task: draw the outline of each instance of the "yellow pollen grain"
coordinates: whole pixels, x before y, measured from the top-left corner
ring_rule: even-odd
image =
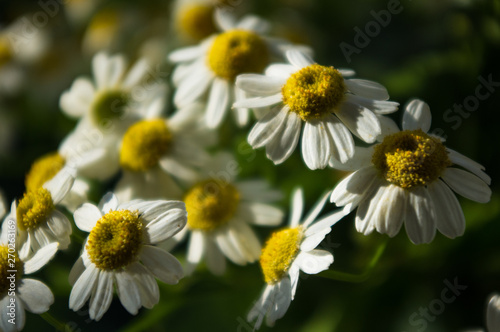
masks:
[[[121,90],[106,90],[98,93],[91,105],[91,118],[95,125],[103,127],[108,126],[110,122],[122,118],[126,114],[127,108],[131,98],[129,94]]]
[[[187,193],[184,198],[185,203],[188,216],[188,228],[206,231],[211,231],[227,223],[235,213],[240,199],[240,195],[238,191],[233,185],[223,182],[217,182],[213,180],[205,180],[193,186]]]
[[[10,252],[7,245],[1,245],[0,248],[0,295],[4,294],[10,287],[13,281],[17,283],[21,278],[24,270],[24,264],[20,260],[16,251],[11,249]],[[18,272],[8,272],[8,270],[14,270]],[[15,278],[10,278],[12,274],[15,274]]]
[[[138,213],[138,211],[119,210],[117,211],[111,211],[99,219],[89,235],[86,247],[90,260],[99,268],[105,270],[116,270],[127,266],[136,260],[143,240],[143,225]]]
[[[217,76],[229,80],[234,80],[237,75],[244,73],[258,73],[262,72],[269,62],[269,53],[267,45],[263,39],[253,32],[242,30],[232,30],[220,34],[216,37],[208,53],[208,66]]]
[[[43,186],[44,183],[52,179],[63,167],[65,163],[65,159],[60,155],[56,152],[47,154],[37,159],[32,165],[29,172],[26,176],[25,181],[26,190],[29,191],[35,190]]]
[[[122,167],[128,170],[138,172],[145,171],[157,165],[161,156],[167,152],[172,142],[172,134],[164,120],[160,119],[146,120],[138,122],[131,126],[124,135],[120,152],[120,163]]]
[[[50,214],[54,211],[55,207],[50,192],[46,189],[40,186],[39,188],[25,193],[22,199],[18,202],[16,213],[18,227],[22,230],[28,230],[36,228],[42,223],[45,223]]]
[[[179,30],[193,40],[199,41],[209,36],[217,31],[213,18],[214,14],[214,6],[206,4],[195,4],[188,6],[180,11],[177,21],[177,25]]]
[[[376,146],[372,158],[372,162],[378,170],[380,175],[388,181],[405,189],[409,189],[418,186],[426,185],[438,179],[443,172],[451,163],[444,145],[436,138],[430,136],[419,129],[411,131],[404,131],[391,135],[386,136],[383,142]]]
[[[300,116],[302,120],[306,121],[314,119],[319,119],[335,111],[339,106],[343,100],[347,91],[344,80],[340,72],[332,67],[322,66],[315,63],[296,72],[289,77],[282,89],[283,102],[289,106],[290,110]]]
[[[301,227],[300,227],[281,230],[273,233],[267,241],[260,258],[260,263],[266,283],[270,284],[274,284],[282,279],[288,271],[299,250],[300,245],[303,236]]]

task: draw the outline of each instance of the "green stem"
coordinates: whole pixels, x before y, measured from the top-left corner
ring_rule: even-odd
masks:
[[[356,274],[338,271],[332,270],[328,270],[321,272],[318,276],[329,279],[340,281],[350,282],[355,283],[360,283],[368,280],[374,267],[375,267],[383,253],[387,245],[388,240],[386,240],[378,246],[376,252],[363,272],[359,274]]]
[[[50,312],[46,312],[39,315],[43,318],[43,319],[57,330],[60,331],[65,331],[66,329],[66,324],[65,324],[61,322],[56,318],[49,313]]]

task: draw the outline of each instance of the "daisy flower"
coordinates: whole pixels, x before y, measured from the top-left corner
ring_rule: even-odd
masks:
[[[56,152],[52,152],[40,157],[33,162],[30,169],[25,178],[25,186],[27,192],[34,191],[41,187],[48,181],[55,177],[60,172],[67,172],[67,164],[66,159]],[[88,193],[90,189],[89,182],[79,177],[76,177],[70,191],[67,193],[59,204],[65,207],[70,211],[74,212],[75,209],[88,200]]]
[[[258,180],[235,181],[239,166],[229,154],[219,153],[211,161],[207,162],[203,170],[184,195],[184,200],[188,214],[187,227],[176,236],[172,242],[164,244],[168,246],[181,241],[189,234],[189,238],[186,273],[191,273],[204,258],[208,268],[213,274],[220,275],[224,273],[226,266],[225,256],[235,264],[242,265],[256,261],[260,255],[261,245],[250,225],[275,226],[281,222],[283,215],[281,210],[269,204],[282,198],[280,192],[270,189],[266,181]]]
[[[90,232],[81,255],[70,272],[69,281],[73,285],[68,306],[75,311],[79,310],[90,297],[89,310],[90,319],[100,320],[111,304],[114,286],[122,304],[129,313],[135,315],[141,306],[152,308],[159,300],[159,289],[154,277],[168,284],[177,284],[184,274],[177,258],[154,245],[166,240],[181,230],[186,225],[186,212],[184,204],[178,201],[152,201],[136,200],[119,204],[115,194],[109,193],[102,198],[98,206],[87,203],[75,211],[74,217],[77,227],[86,232]]]
[[[22,199],[13,202],[10,213],[6,219],[13,219],[16,223],[16,239],[20,247],[19,254],[24,257],[29,257],[37,252],[43,247],[53,242],[59,243],[59,249],[66,249],[70,242],[70,236],[72,232],[71,224],[67,217],[56,208],[70,191],[74,182],[74,171],[70,168],[65,168],[50,180],[46,182],[42,186],[30,191],[26,191]],[[2,227],[5,233],[6,222],[4,221]]]
[[[419,100],[411,100],[405,108],[402,125],[402,131],[385,137],[381,143],[369,148],[359,148],[353,159],[341,167],[355,171],[336,186],[331,195],[331,201],[344,208],[348,213],[358,207],[356,215],[356,229],[367,236],[374,230],[392,237],[398,233],[404,221],[408,236],[414,244],[428,243],[432,241],[437,229],[447,237],[454,238],[463,234],[465,229],[465,218],[459,203],[453,191],[469,199],[482,203],[488,202],[491,196],[490,177],[484,173],[484,167],[459,153],[446,147],[440,139],[428,133],[431,125],[431,113],[427,104]],[[339,165],[339,161],[331,160],[334,165]],[[465,169],[453,167],[454,164]]]
[[[202,110],[202,105],[194,103],[188,106],[166,119],[161,117],[162,104],[163,96],[150,105],[145,118],[129,127],[123,137],[120,149],[120,165],[123,171],[122,176],[115,189],[115,193],[122,202],[135,198],[152,199],[158,199],[162,198],[175,199],[182,197],[182,192],[172,177],[182,181],[192,181],[197,175],[196,170],[204,165],[209,156],[204,149],[214,143],[215,136],[213,131],[208,130],[199,116]]]
[[[7,232],[2,232],[1,236],[0,253],[0,330],[6,332],[21,331],[24,327],[26,319],[25,310],[37,314],[41,314],[48,311],[54,301],[54,297],[50,289],[43,283],[37,280],[23,277],[36,272],[50,261],[54,256],[58,249],[58,243],[53,243],[43,246],[33,257],[29,258],[17,253],[15,249],[15,237],[11,237]],[[15,228],[15,221],[11,219],[7,221],[14,230]]]
[[[171,53],[168,59],[178,65],[173,74],[173,81],[177,88],[174,97],[175,104],[180,108],[202,98],[207,94],[207,106],[205,112],[205,122],[211,128],[215,128],[220,125],[229,107],[243,92],[234,87],[234,79],[241,73],[261,73],[269,63],[273,56],[281,56],[282,41],[270,39],[262,36],[268,29],[268,23],[255,16],[246,16],[237,22],[227,10],[216,10],[215,21],[224,32],[205,38],[199,45],[180,49]],[[238,125],[245,125],[248,120],[248,108],[237,108],[235,114]]]
[[[354,143],[351,133],[368,143],[373,143],[382,132],[380,121],[381,115],[394,112],[398,109],[398,103],[387,100],[389,96],[386,89],[378,83],[365,80],[344,78],[355,74],[352,70],[338,69],[317,64],[308,56],[299,50],[286,51],[286,56],[290,64],[272,64],[266,70],[264,75],[249,74],[241,75],[236,79],[236,86],[255,97],[237,101],[233,107],[259,108],[273,106],[257,123],[250,132],[248,142],[254,148],[266,146],[267,157],[276,164],[284,162],[293,152],[298,143],[303,122],[304,130],[302,136],[302,155],[307,166],[311,169],[325,168],[331,155],[345,162],[354,155]]]
[[[332,226],[345,215],[342,210],[334,212],[316,221],[317,217],[321,211],[330,193],[325,194],[316,204],[305,219],[301,223],[304,202],[302,190],[298,189],[293,192],[291,204],[292,209],[290,218],[289,227],[275,232],[271,235],[262,251],[260,258],[260,264],[264,278],[267,284],[260,298],[249,312],[247,320],[252,323],[255,319],[255,329],[259,329],[265,316],[267,316],[266,322],[268,326],[273,326],[276,320],[284,316],[295,294],[299,279],[299,272],[302,271],[308,274],[316,274],[329,268],[333,261],[333,255],[326,250],[315,249],[330,231]]]

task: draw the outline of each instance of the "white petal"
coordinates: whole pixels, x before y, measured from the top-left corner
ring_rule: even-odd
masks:
[[[433,203],[436,216],[437,229],[447,237],[452,238],[463,235],[465,228],[465,218],[460,205],[455,195],[448,186],[438,179],[428,186],[428,192]]]
[[[140,258],[143,263],[153,274],[157,278],[163,282],[171,285],[176,284],[184,275],[182,267],[179,261],[174,256],[162,249],[153,246],[143,245],[141,255],[140,253]]]
[[[205,243],[205,248],[206,254],[205,252],[206,262],[207,266],[212,274],[220,276],[224,274],[226,267],[226,260],[223,254],[212,240],[207,240]]]
[[[335,169],[351,172],[356,171],[371,165],[372,156],[374,151],[373,146],[369,147],[364,147],[354,146],[354,155],[344,163],[341,163],[341,161],[332,157],[329,162],[329,166]]]
[[[252,94],[261,95],[268,95],[280,93],[282,87],[286,82],[286,80],[279,78],[256,74],[242,74],[237,77],[235,82],[236,86],[245,91]]]
[[[366,197],[360,204],[356,213],[355,223],[357,231],[365,235],[369,235],[374,230],[377,223],[378,213],[379,208],[387,202],[382,201],[382,198],[389,187],[386,183],[385,185],[379,186],[374,194],[370,197]]]
[[[302,188],[295,188],[292,193],[291,206],[291,212],[289,224],[291,228],[294,228],[298,226],[303,212],[304,202],[304,196]]]
[[[104,87],[107,80],[108,72],[108,60],[109,58],[107,54],[100,52],[93,57],[92,62],[92,69],[98,91]]]
[[[391,237],[393,237],[398,234],[401,228],[405,214],[407,196],[406,195],[404,189],[394,185],[389,185],[381,197],[377,207],[376,215],[373,216],[375,229],[382,234],[386,234]]]
[[[334,260],[332,254],[327,251],[323,250],[314,250],[307,252],[301,252],[296,258],[295,262],[299,267],[302,271],[308,274],[316,274],[322,271],[327,270]]]
[[[266,285],[263,292],[258,301],[254,305],[247,315],[247,321],[251,322],[255,320],[254,330],[259,329],[262,323],[263,319],[268,313],[270,308],[273,304],[275,289],[279,286],[275,285]]]
[[[358,104],[367,108],[371,110],[376,114],[388,114],[393,113],[398,110],[399,104],[398,102],[383,100],[377,100],[363,97],[356,95],[347,94],[346,97],[351,103]]]
[[[94,321],[99,321],[107,310],[108,310],[112,300],[113,296],[113,272],[109,272],[100,270],[97,279],[97,284],[92,294],[89,304],[89,314],[90,318],[96,320]]]
[[[207,68],[203,67],[198,68],[202,70],[197,70],[190,73],[179,85],[175,93],[174,98],[174,104],[180,108],[186,106],[202,97],[203,94],[207,91],[209,86],[213,82],[214,76]]]
[[[137,85],[144,79],[150,68],[150,65],[147,60],[143,58],[138,60],[129,71],[122,83],[122,86],[127,89],[130,89]]]
[[[107,214],[108,212],[116,210],[118,206],[118,200],[115,195],[111,192],[107,192],[101,199],[99,203],[98,207],[101,211],[103,214]]]
[[[203,51],[205,50],[199,46],[193,46],[189,47],[186,47],[176,50],[172,52],[168,55],[168,60],[172,62],[185,62],[192,61],[199,57],[203,55]]]
[[[44,188],[48,190],[51,194],[53,203],[58,204],[68,193],[73,185],[76,176],[76,172],[73,168],[65,167],[60,171],[50,180],[43,185]]]
[[[306,67],[315,63],[308,55],[295,49],[291,49],[286,52],[286,56],[290,63],[293,65],[298,69],[300,69]]]
[[[259,259],[261,252],[261,247],[260,242],[256,236],[254,232],[246,223],[236,220],[234,220],[230,232],[231,239],[235,247],[239,249],[246,261],[252,263]]]
[[[282,96],[281,91],[280,93],[276,93],[271,95],[251,98],[239,100],[234,103],[233,107],[238,108],[258,108],[270,106],[280,103],[282,100]]]
[[[481,203],[485,203],[489,202],[491,195],[491,190],[489,186],[483,181],[478,177],[466,171],[460,169],[454,168],[447,168],[442,176],[443,180],[456,192],[464,197],[477,202]]]
[[[229,9],[221,8],[217,8],[215,11],[214,15],[215,19],[215,22],[221,30],[226,31],[233,29],[236,27],[236,21],[234,16]]]
[[[89,203],[85,203],[74,212],[74,219],[76,226],[80,229],[84,231],[89,232],[94,228],[97,222],[102,216],[101,211],[94,205]]]
[[[51,243],[39,249],[35,254],[35,255],[25,262],[24,263],[24,273],[29,274],[33,273],[37,271],[48,263],[53,257],[56,253],[58,249],[58,243]]]
[[[311,209],[309,213],[305,219],[302,224],[303,227],[306,228],[314,221],[319,214],[323,208],[331,192],[329,191],[322,195],[320,199],[316,202],[315,206]]]
[[[29,279],[22,279],[18,288],[18,296],[22,299],[24,308],[29,311],[36,314],[40,314],[45,312],[49,310],[50,305],[54,304],[54,297],[50,289],[43,283],[37,280]]]
[[[204,253],[205,243],[206,241],[202,232],[194,230],[191,234],[189,241],[188,249],[187,254],[187,261],[190,265],[189,269],[186,269],[186,274],[190,274],[195,267],[199,264],[203,257]]]
[[[487,326],[488,332],[496,332],[500,330],[500,297],[498,294],[494,294],[490,299],[488,303],[487,312]]]
[[[254,148],[258,148],[263,146],[267,144],[278,132],[282,125],[285,121],[287,116],[287,113],[286,109],[282,110],[278,108],[272,108],[257,122],[249,134],[248,139],[248,143]]]
[[[68,278],[69,283],[73,286],[80,276],[85,270],[86,269],[82,256],[80,256],[75,263],[70,271]]]
[[[216,77],[213,82],[208,100],[208,103],[205,115],[205,119],[208,127],[211,128],[215,128],[219,126],[228,108],[229,104],[229,84],[227,80]]]
[[[319,220],[305,230],[304,235],[305,236],[300,246],[301,250],[305,251],[309,251],[317,247],[325,237],[331,231],[331,227],[337,222],[347,214],[342,210],[338,210],[323,218]]]
[[[301,120],[299,116],[292,112],[288,112],[284,123],[277,133],[269,142],[266,146],[266,156],[276,164],[279,164],[283,162],[292,154],[296,147],[300,136]]]
[[[235,118],[237,125],[240,127],[246,126],[248,124],[249,118],[250,113],[248,108],[235,108],[233,109],[234,113],[233,114]],[[235,101],[244,99],[246,96],[245,92],[239,88],[235,86],[231,87],[233,91],[234,95],[232,100]]]
[[[270,24],[265,20],[264,20],[257,16],[253,15],[247,15],[241,19],[236,25],[236,28],[245,30],[249,30],[254,32],[258,34],[263,34],[267,32],[270,28]]]
[[[75,311],[79,310],[83,306],[90,296],[94,289],[96,285],[99,271],[94,264],[90,264],[87,268],[81,275],[75,283],[72,288],[69,300],[69,308]]]
[[[491,179],[484,171],[485,167],[471,159],[451,149],[447,148],[449,158],[453,163],[463,167],[469,171],[473,173],[483,180],[486,184],[491,185]]]
[[[337,157],[340,161],[344,163],[353,157],[355,149],[354,141],[351,134],[344,124],[342,124],[340,120],[333,116],[328,116],[326,119],[325,124],[333,144],[331,148],[331,153]]]
[[[381,130],[381,134],[377,137],[377,141],[382,142],[385,137],[386,136],[394,134],[400,132],[400,130],[398,126],[395,122],[395,121],[388,117],[381,115],[376,114],[378,120],[380,124]]]
[[[91,82],[86,78],[77,78],[73,83],[70,90],[66,91],[61,95],[59,104],[64,113],[71,117],[75,118],[79,118],[85,115],[89,110],[91,104],[94,97],[95,91],[93,86]]]
[[[436,228],[435,215],[433,209],[432,202],[430,199],[427,189],[422,187],[413,188],[409,193],[409,200],[406,205],[406,216],[405,225],[408,236],[413,244],[429,243],[434,239]]]
[[[327,127],[324,123],[317,121],[307,121],[304,125],[304,129],[302,139],[302,153],[304,161],[310,170],[321,169],[326,167],[330,158],[331,152],[330,140]]]
[[[267,317],[266,322],[267,326],[273,326],[276,320],[282,318],[288,309],[291,303],[291,282],[289,278],[285,276],[277,285],[279,289],[275,289],[273,296],[272,305]]]
[[[285,80],[289,78],[289,76],[290,76],[297,71],[297,68],[292,65],[286,64],[271,64],[266,68],[265,73],[266,76],[277,77],[281,78]]]
[[[262,203],[253,202],[251,203],[241,202],[239,209],[242,211],[238,213],[240,213],[242,218],[250,223],[257,225],[266,226],[276,226],[280,224],[282,220],[284,215],[282,210],[274,206]]]
[[[71,224],[67,217],[64,214],[57,210],[54,210],[51,214],[47,222],[47,227],[49,227],[50,231],[53,232],[56,237],[62,239],[60,238],[68,237],[72,233],[72,229]],[[67,249],[60,246],[60,249]]]
[[[340,182],[334,189],[331,195],[330,201],[335,203],[338,206],[343,206],[351,202],[359,196],[364,195],[369,186],[374,180],[377,175],[377,170],[372,166],[368,166],[351,174]]]
[[[141,298],[142,305],[147,308],[150,309],[159,302],[159,290],[158,285],[153,275],[141,264],[136,262],[129,265],[126,271],[132,276],[137,287],[138,287]]]
[[[115,277],[117,294],[121,302],[124,307],[130,314],[135,315],[139,312],[138,311],[142,305],[141,303],[141,299],[139,290],[136,284],[130,275],[125,271],[117,271],[114,275]]]
[[[366,98],[378,100],[385,100],[389,99],[389,95],[386,88],[382,85],[376,82],[367,80],[357,79],[346,79],[345,82],[349,90],[354,94]]]
[[[348,127],[351,132],[366,142],[371,143],[375,142],[376,138],[381,134],[381,130],[379,121],[375,114],[368,109],[362,106],[349,103],[346,101],[336,113],[336,114],[344,124]]]
[[[147,230],[149,237],[150,243],[158,243],[170,238],[179,232],[183,228],[184,228],[187,222],[187,213],[185,209],[171,209],[163,214],[156,220],[152,222],[147,225]]]
[[[429,131],[431,124],[431,112],[429,107],[427,103],[417,99],[413,99],[405,106],[405,110],[403,114],[403,118],[402,123],[403,130],[415,130],[420,129],[425,132]]]
[[[246,261],[244,257],[242,257],[241,253],[231,240],[227,232],[219,232],[216,236],[216,241],[222,253],[234,263],[240,265],[245,265]]]

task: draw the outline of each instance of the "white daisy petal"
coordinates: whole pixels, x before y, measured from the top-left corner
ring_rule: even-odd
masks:
[[[139,312],[138,311],[142,305],[141,303],[141,299],[139,290],[136,284],[128,273],[124,271],[117,271],[114,275],[116,282],[116,286],[117,294],[121,302],[124,307],[130,314],[135,315]]]
[[[254,305],[250,311],[247,316],[247,321],[251,322],[255,320],[254,330],[259,329],[262,323],[265,316],[269,312],[269,308],[272,304],[272,300],[271,298],[274,294],[276,285],[266,285],[266,286],[259,299]]]
[[[84,262],[82,256],[80,256],[75,263],[70,271],[68,278],[69,283],[73,286],[80,276],[85,271],[85,267]]]
[[[279,78],[256,74],[242,74],[237,77],[235,82],[236,86],[245,91],[252,94],[263,95],[268,95],[280,93],[282,87],[286,82],[286,80]]]
[[[84,231],[89,232],[93,229],[97,222],[102,216],[101,211],[94,205],[89,203],[85,203],[74,212],[74,219],[76,226],[80,229]]]
[[[306,218],[304,220],[302,224],[304,228],[307,228],[316,218],[319,214],[323,208],[327,200],[331,193],[329,190],[328,192],[324,193],[314,206],[310,211]]]
[[[98,207],[102,212],[104,214],[108,213],[109,211],[113,211],[117,209],[118,205],[118,201],[116,197],[112,192],[107,192],[101,199],[99,203]]]
[[[377,137],[377,141],[383,141],[384,137],[386,136],[394,134],[400,132],[400,130],[395,122],[395,121],[388,117],[381,115],[376,114],[377,118],[380,123],[381,130],[381,134]]]
[[[500,297],[498,294],[494,294],[490,299],[488,303],[487,312],[487,326],[488,332],[495,332],[500,330]]]
[[[203,257],[204,253],[205,243],[206,241],[202,233],[199,231],[194,230],[191,234],[189,241],[188,249],[187,254],[187,262],[194,266],[197,266]],[[185,274],[189,274],[187,270]]]
[[[334,189],[330,197],[330,201],[335,203],[338,207],[343,206],[351,202],[359,196],[365,195],[370,183],[372,183],[377,175],[377,170],[372,166],[368,166],[351,174],[340,182]]]
[[[102,271],[104,270],[99,270],[96,287],[95,287],[90,300],[89,305],[89,314],[90,318],[96,320],[94,321],[99,321],[107,310],[108,310],[112,300],[113,296],[113,279],[112,272]]]
[[[279,64],[272,64],[268,66],[265,70],[265,75],[267,76],[274,77],[278,77],[285,80],[291,75],[297,71],[297,68],[292,65],[286,64],[281,64],[277,63]]]
[[[43,283],[37,280],[29,279],[22,279],[18,288],[18,296],[22,299],[24,308],[29,311],[35,314],[40,314],[48,311],[50,306],[54,303],[54,297],[50,289]]]
[[[434,205],[434,209],[436,216],[437,229],[444,235],[450,238],[454,238],[463,235],[465,228],[465,218],[460,205],[455,195],[449,187],[440,180],[436,180],[428,186],[428,191],[431,199]]]
[[[248,123],[250,115],[250,112],[248,108],[234,108],[234,115],[237,125],[241,127],[246,126]],[[234,95],[233,100],[241,100],[247,97],[244,91],[237,87],[233,86],[230,87],[233,91]]]
[[[436,223],[432,203],[427,189],[422,187],[417,187],[408,192],[409,199],[406,205],[406,210],[405,225],[408,236],[413,244],[429,243],[433,240],[436,232]]]
[[[425,132],[429,131],[431,124],[431,113],[428,104],[422,101],[423,100],[413,99],[405,106],[405,110],[403,114],[403,118],[402,123],[403,130],[415,130],[420,129]]]
[[[365,107],[347,102],[345,102],[336,113],[336,114],[340,119],[349,129],[355,135],[368,143],[373,143],[381,133],[381,129],[379,121],[375,114]]]
[[[291,299],[293,300],[295,295],[298,284],[299,279],[300,269],[297,264],[293,264],[293,262],[288,273],[289,273],[291,284]]]
[[[293,190],[291,202],[291,209],[292,209],[289,223],[291,228],[294,228],[298,226],[303,212],[304,198],[304,196],[302,188],[297,188]]]
[[[264,34],[270,29],[270,25],[267,21],[263,20],[257,16],[253,15],[248,15],[244,17],[234,26],[238,29],[249,30],[254,32],[258,34]]]
[[[372,156],[374,151],[373,146],[369,147],[364,147],[354,146],[354,155],[344,163],[341,163],[341,161],[332,157],[329,162],[329,166],[336,169],[344,171],[353,172],[361,169],[371,165]]]
[[[75,170],[69,167],[64,167],[59,173],[50,180],[43,185],[44,188],[48,190],[51,194],[53,203],[58,205],[62,200],[68,193],[71,189],[75,180],[75,176],[76,174]]]
[[[311,251],[305,252],[301,252],[297,255],[295,264],[296,263],[302,271],[308,274],[316,274],[325,270],[327,270],[334,260],[333,256],[329,251],[315,249]]]
[[[128,72],[128,73],[122,83],[122,86],[127,89],[130,89],[137,85],[144,79],[150,68],[150,65],[146,59],[139,59]]]
[[[330,231],[332,226],[340,220],[347,214],[342,210],[337,210],[322,218],[315,222],[304,231],[305,241],[308,237],[313,236],[319,233],[325,235]],[[326,229],[328,232],[325,233]],[[314,246],[315,247],[318,245]]]
[[[86,78],[77,78],[73,83],[70,89],[62,94],[60,100],[60,107],[64,112],[67,115],[74,118],[79,118],[85,115],[88,111],[91,105],[95,92],[94,87],[90,81]]]
[[[271,327],[273,326],[276,320],[282,318],[288,309],[291,303],[291,282],[289,278],[285,276],[277,285],[279,289],[275,289],[273,299],[272,306],[269,312],[266,320],[266,324]]]
[[[280,224],[282,220],[284,215],[282,210],[274,206],[262,203],[254,202],[246,203],[248,202],[241,202],[240,206],[242,218],[250,223],[255,225],[268,226],[276,226]]]
[[[190,46],[192,47],[187,47],[176,50],[172,52],[168,55],[168,60],[175,63],[176,62],[185,62],[192,61],[199,57],[199,56],[203,55],[204,49],[199,46]]]
[[[202,97],[202,96],[208,89],[208,88],[214,79],[214,75],[205,68],[200,66],[201,71],[197,70],[195,71],[193,70],[179,85],[175,93],[174,97],[174,101],[175,105],[181,108],[188,105]]]
[[[136,262],[129,265],[126,271],[132,277],[135,284],[138,288],[141,299],[142,305],[146,308],[150,309],[154,306],[159,302],[159,290],[158,285],[153,275],[142,265]]]
[[[404,189],[394,185],[389,185],[382,195],[376,212],[377,216],[373,216],[374,220],[373,222],[376,230],[382,234],[386,234],[391,237],[393,237],[398,234],[401,228],[405,214],[407,196],[406,195]]]
[[[374,230],[377,223],[377,218],[379,217],[378,212],[381,206],[383,206],[385,202],[382,202],[381,199],[387,189],[387,185],[378,186],[378,187],[375,193],[370,197],[363,200],[360,204],[357,210],[356,215],[355,222],[357,231],[365,235],[369,235]]]
[[[266,156],[276,164],[279,164],[285,161],[293,152],[297,146],[300,135],[301,118],[292,112],[288,112],[284,123],[282,127],[266,146]]]
[[[246,263],[245,259],[242,256],[239,250],[234,245],[229,236],[227,232],[219,232],[215,237],[217,243],[222,253],[229,259],[234,263],[240,265],[245,265]]]
[[[366,98],[356,95],[347,94],[346,97],[351,103],[359,104],[369,109],[375,113],[380,115],[393,113],[398,110],[399,104],[400,103],[392,101],[384,100],[377,100],[369,98]]]
[[[24,262],[24,273],[29,274],[33,273],[37,271],[48,263],[53,257],[56,253],[58,249],[58,243],[51,243],[41,248],[28,260]]]
[[[171,209],[163,214],[156,220],[152,222],[147,225],[147,230],[150,242],[154,244],[159,243],[173,236],[179,232],[186,225],[187,221],[187,212],[183,209]]]
[[[49,219],[47,221],[47,225],[50,231],[54,234],[56,238],[63,238],[61,237],[69,236],[72,232],[71,224],[67,217],[64,214],[57,210],[54,210],[51,214]],[[61,247],[60,247],[60,249],[66,249]]]
[[[101,52],[94,56],[92,63],[93,74],[96,82],[97,88],[100,89],[107,86],[106,85],[108,72],[109,63],[108,65],[109,60],[108,56],[104,53]]]
[[[205,242],[205,249],[206,253],[205,253],[207,268],[208,266],[209,271],[215,275],[220,276],[224,274],[226,267],[226,260],[224,256],[217,246],[213,241],[210,240]]]
[[[87,267],[87,268],[81,275],[75,283],[72,288],[69,300],[69,308],[76,311],[83,307],[83,306],[93,292],[96,286],[99,270],[92,264]]]
[[[239,245],[245,257],[247,262],[253,262],[259,259],[261,252],[261,247],[259,239],[256,236],[253,230],[246,223],[238,221],[233,221],[233,226],[231,229],[231,235],[235,246]]]
[[[280,93],[270,95],[261,97],[257,97],[239,100],[234,103],[233,107],[238,108],[258,108],[270,106],[280,103],[282,100],[282,94]]]
[[[443,180],[456,192],[462,196],[471,200],[481,203],[485,203],[489,202],[491,195],[491,190],[489,186],[483,181],[478,177],[466,171],[460,169],[454,168],[447,168],[442,176]]]
[[[341,162],[344,163],[351,159],[353,157],[355,149],[354,141],[351,134],[344,124],[340,123],[342,122],[334,116],[330,115],[325,120],[326,129],[328,130],[328,133],[332,140],[334,146],[332,146],[332,154],[336,155]]]
[[[304,161],[308,167],[312,170],[325,168],[327,166],[331,153],[330,139],[327,130],[326,126],[324,126],[322,122],[316,121],[309,121],[304,123],[304,129],[302,139],[302,153]]]
[[[286,52],[286,56],[289,61],[293,65],[298,69],[300,69],[311,65],[315,63],[308,55],[295,49],[291,49]]]
[[[263,146],[267,144],[278,132],[282,125],[285,121],[287,116],[287,111],[276,108],[272,108],[257,122],[249,134],[248,139],[248,143],[254,148],[258,148]]]
[[[471,159],[449,148],[447,148],[448,155],[450,159],[453,163],[458,165],[464,168],[473,173],[480,178],[487,184],[490,185],[491,183],[491,179],[484,171],[485,167]]]
[[[220,8],[216,8],[215,13],[214,12],[215,22],[217,25],[221,30],[226,31],[233,29],[236,27],[236,22],[235,17],[231,14],[229,9]]]
[[[213,82],[208,99],[208,103],[205,115],[205,119],[208,127],[211,128],[215,128],[219,126],[228,108],[229,104],[229,97],[230,89],[229,84],[227,80],[216,77]]]
[[[154,276],[163,282],[172,285],[177,284],[184,274],[182,267],[178,260],[172,255],[164,250],[153,246],[144,245],[142,247],[142,251],[140,255],[140,259],[145,266],[152,272]]]
[[[367,80],[359,79],[346,79],[345,83],[348,89],[353,93],[362,97],[371,99],[380,100],[385,100],[389,99],[389,95],[386,88],[382,85],[376,82]]]

